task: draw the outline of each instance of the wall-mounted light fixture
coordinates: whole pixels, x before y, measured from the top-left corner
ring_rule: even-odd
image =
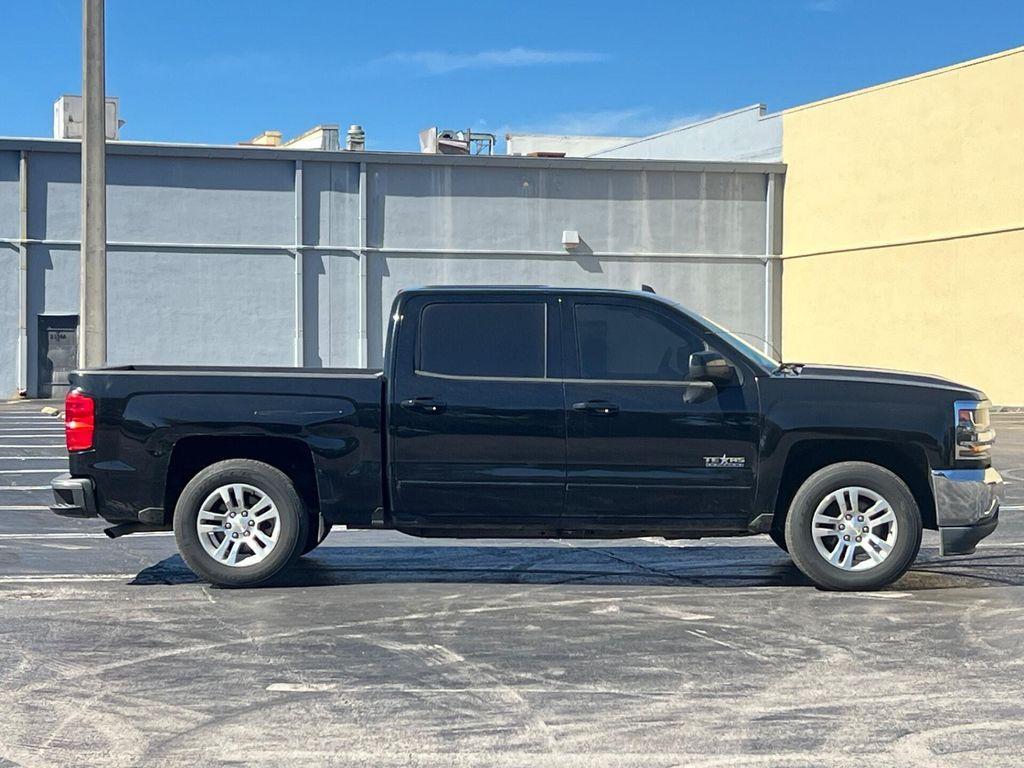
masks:
[[[562,245],[567,251],[571,251],[577,248],[581,243],[579,232],[575,230],[565,230],[562,234]]]

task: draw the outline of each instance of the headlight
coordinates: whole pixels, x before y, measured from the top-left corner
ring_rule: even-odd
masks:
[[[995,439],[995,432],[990,423],[990,401],[956,401],[954,405],[955,429],[955,459],[960,460],[982,460],[990,458],[992,445]]]

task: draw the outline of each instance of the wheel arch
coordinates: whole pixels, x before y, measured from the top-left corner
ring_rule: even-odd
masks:
[[[792,501],[798,489],[814,472],[832,464],[848,461],[862,461],[878,465],[894,473],[907,485],[915,499],[921,515],[923,527],[932,529],[936,528],[935,501],[929,478],[929,467],[924,450],[917,446],[870,440],[823,440],[807,439],[792,446],[786,458],[773,511],[772,525],[775,530],[782,530]]]
[[[190,480],[204,468],[216,462],[231,459],[246,459],[259,461],[279,469],[291,479],[310,515],[319,515],[319,495],[314,461],[311,450],[301,441],[289,438],[250,436],[242,438],[227,436],[190,436],[179,439],[173,446],[168,466],[165,486],[164,511],[165,522],[170,520],[180,494]]]

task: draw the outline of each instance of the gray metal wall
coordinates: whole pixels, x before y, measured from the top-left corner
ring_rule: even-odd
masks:
[[[773,232],[779,211],[768,200],[785,167],[774,165],[438,156],[124,144],[111,144],[108,156],[108,362],[340,366],[381,364],[388,307],[402,287],[429,284],[517,283],[638,288],[642,282],[751,337],[776,337]],[[78,313],[79,155],[75,142],[0,139],[0,394],[13,393],[21,384],[36,392],[37,315]],[[568,254],[559,242],[564,229],[578,229],[584,244]],[[19,346],[19,319],[26,318],[26,348]],[[26,179],[19,173],[23,154]]]

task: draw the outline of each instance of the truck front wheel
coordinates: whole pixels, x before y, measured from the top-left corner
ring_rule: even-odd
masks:
[[[297,558],[307,541],[308,514],[292,482],[283,472],[265,463],[246,459],[233,459],[215,463],[202,470],[186,485],[176,504],[173,525],[179,551],[189,567],[200,576],[215,584],[225,586],[252,586],[269,580]]]
[[[842,462],[820,469],[807,479],[794,496],[786,521],[785,532],[789,553],[800,570],[820,587],[838,590],[871,590],[883,587],[897,580],[910,568],[920,550],[922,523],[917,504],[907,485],[896,475],[883,467],[865,462]]]

